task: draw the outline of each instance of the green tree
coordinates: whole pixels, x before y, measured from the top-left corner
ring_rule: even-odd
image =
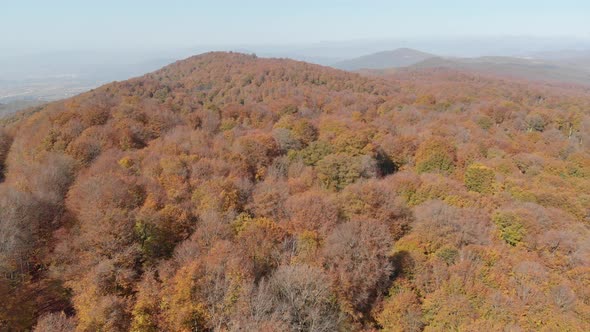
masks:
[[[481,164],[475,163],[468,167],[465,173],[464,181],[467,188],[471,191],[478,192],[484,194],[489,194],[494,191],[495,177],[494,171],[490,168]]]
[[[515,246],[523,240],[525,234],[525,230],[520,219],[516,214],[509,212],[496,212],[492,218],[493,222],[498,226],[500,233],[500,237],[507,243],[512,246]]]
[[[416,161],[416,169],[419,173],[432,172],[451,173],[455,167],[456,157],[456,148],[446,139],[437,137],[433,137],[423,142],[418,148],[415,159]]]
[[[333,190],[341,190],[361,178],[370,178],[376,176],[376,165],[375,160],[368,156],[364,156],[352,157],[346,154],[332,154],[319,161],[317,167],[318,177],[322,184],[326,187]]]

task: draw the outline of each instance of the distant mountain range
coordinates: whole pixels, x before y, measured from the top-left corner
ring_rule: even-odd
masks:
[[[348,60],[339,62],[333,65],[335,68],[347,70],[372,69],[381,69],[403,67],[410,66],[419,63],[428,59],[436,57],[435,55],[408,48],[401,48],[391,51],[385,51],[363,56]]]
[[[406,48],[402,48],[391,51],[380,52],[337,63],[332,67],[352,71],[371,70],[375,73],[389,73],[396,68],[420,69],[425,68],[446,68],[506,76],[543,81],[562,82],[590,85],[590,51],[572,51],[537,53],[524,57],[488,56],[471,58],[459,57],[444,57]]]
[[[485,48],[476,41],[459,45],[451,43],[444,47],[428,44],[406,44],[399,42],[352,43],[324,43],[295,47],[248,47],[238,48],[243,53],[255,53],[262,57],[289,58],[350,71],[359,71],[375,75],[388,74],[402,68],[408,70],[430,68],[444,68],[543,81],[572,83],[590,86],[590,45],[578,44],[579,50],[566,48],[560,51],[547,51],[548,47],[540,47],[550,42],[537,41],[536,51],[517,52],[514,47],[502,48],[491,40],[489,45],[496,45],[495,51]],[[30,105],[66,98],[115,80],[122,80],[154,70],[183,56],[189,50],[178,50],[161,53],[121,52],[60,52],[34,55],[11,56],[0,53],[0,104],[0,116],[11,113]],[[478,53],[461,51],[468,43],[474,49],[479,49]],[[498,52],[504,56],[478,56]],[[395,48],[389,51],[371,52],[388,47]],[[453,57],[438,55],[453,53]],[[415,48],[428,50],[433,53],[420,51]],[[531,50],[534,46],[522,47]],[[369,54],[356,57],[364,52]]]
[[[560,51],[540,52],[531,53],[531,57],[539,59],[550,60],[561,60],[584,59],[590,59],[590,50],[564,50]]]
[[[448,68],[478,72],[520,78],[543,81],[562,82],[590,85],[590,61],[586,62],[582,60],[578,63],[566,61],[552,61],[530,58],[494,57],[464,58],[450,58],[434,57],[413,65],[414,68]]]

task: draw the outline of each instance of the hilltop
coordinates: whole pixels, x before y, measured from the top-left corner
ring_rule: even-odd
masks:
[[[586,330],[590,324],[590,292],[587,286],[590,269],[590,100],[588,89],[495,78],[447,68],[402,69],[377,78],[286,59],[264,59],[251,55],[217,52],[191,57],[134,79],[108,84],[74,97],[40,106],[0,123],[0,294],[5,302],[0,308],[0,330],[73,331],[179,331],[210,330],[240,331],[437,330]]]

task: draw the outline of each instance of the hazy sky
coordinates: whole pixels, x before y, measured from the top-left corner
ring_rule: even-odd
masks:
[[[401,38],[440,38],[474,36],[565,36],[590,39],[590,1],[586,0],[387,0],[324,1],[316,0],[283,1],[259,0],[192,1],[184,0],[105,0],[95,1],[73,0],[0,0],[0,52],[8,53],[24,51],[90,49],[188,47],[200,45],[277,44],[308,43],[339,40]]]

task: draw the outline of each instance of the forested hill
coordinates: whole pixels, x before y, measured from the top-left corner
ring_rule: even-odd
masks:
[[[73,98],[45,105],[40,110],[23,114],[0,127],[0,259],[0,330],[75,331],[338,331],[383,329],[389,331],[584,331],[590,329],[590,96],[587,89],[494,79],[452,70],[430,69],[400,72],[377,79],[301,62],[230,53],[209,53],[181,61],[139,78],[110,84]]]

